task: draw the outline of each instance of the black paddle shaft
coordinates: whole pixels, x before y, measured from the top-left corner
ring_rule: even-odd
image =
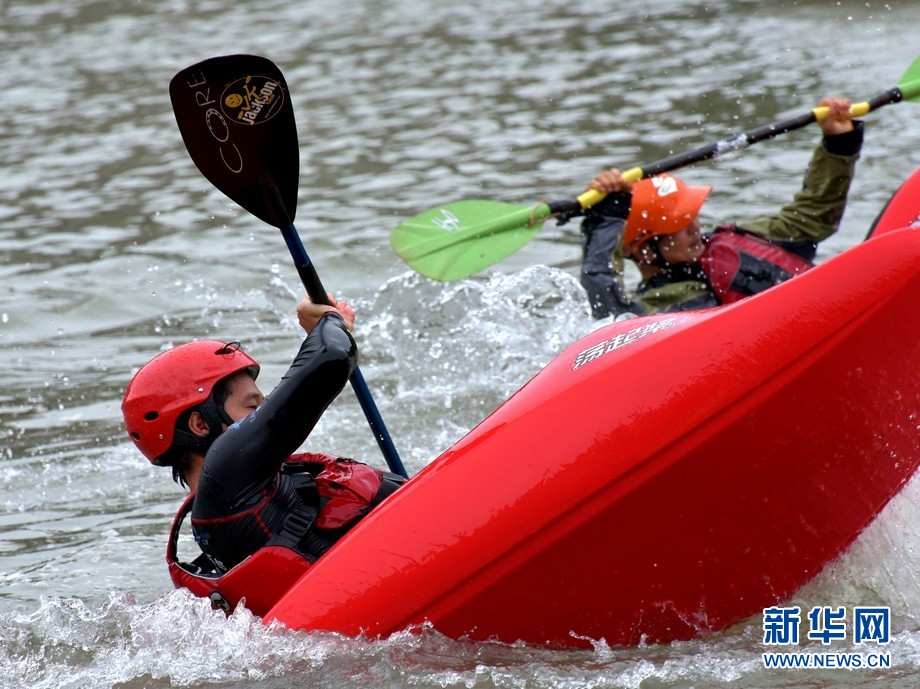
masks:
[[[725,153],[744,149],[751,145],[805,127],[817,120],[813,110],[801,115],[775,123],[762,126],[733,137],[708,144],[693,150],[665,158],[642,168],[643,178],[647,178],[677,169],[692,164],[715,158]],[[901,101],[903,96],[899,88],[894,88],[880,94],[868,101],[870,111],[885,105]]]
[[[659,160],[641,168],[634,169],[642,174],[637,180],[651,177],[682,168],[689,165],[716,158],[728,152],[742,150],[754,144],[807,126],[817,120],[814,110],[789,119],[759,127],[737,135]],[[903,94],[900,88],[893,88],[879,94],[867,102],[870,112],[885,105],[902,101]],[[582,202],[576,198],[547,202],[550,213],[562,215],[583,211]]]

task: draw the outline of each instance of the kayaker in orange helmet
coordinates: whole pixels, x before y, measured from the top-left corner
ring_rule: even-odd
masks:
[[[812,266],[818,243],[837,231],[863,140],[863,123],[849,119],[850,100],[829,97],[820,104],[830,109],[820,125],[823,135],[807,169],[804,184],[791,203],[772,216],[717,227],[713,233],[702,233],[698,214],[712,187],[689,185],[672,175],[661,175],[629,185],[615,168],[597,175],[587,187],[608,194],[601,202],[586,211],[581,230],[584,236],[581,281],[588,294],[594,317],[701,309],[728,303],[765,290]],[[630,258],[638,267],[642,278],[633,298],[625,298],[621,275],[614,267],[614,255]]]
[[[357,348],[351,334],[356,314],[347,303],[330,297],[331,306],[315,304],[305,297],[297,307],[298,321],[307,334],[289,370],[268,397],[264,397],[255,382],[260,366],[236,344],[204,339],[167,349],[139,369],[126,389],[122,407],[126,427],[137,448],[155,465],[172,467],[175,480],[189,487],[191,495],[183,509],[191,510],[192,530],[215,575],[225,573],[267,543],[283,543],[313,562],[372,507],[402,484],[402,478],[347,459],[318,453],[295,454],[328,406],[345,385],[357,362]]]

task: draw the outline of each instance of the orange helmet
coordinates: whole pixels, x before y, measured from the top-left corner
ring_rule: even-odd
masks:
[[[140,369],[127,387],[122,405],[123,416],[128,433],[140,451],[154,464],[162,464],[162,456],[173,446],[176,422],[181,413],[207,401],[217,382],[239,371],[247,371],[255,379],[259,371],[259,365],[235,344],[211,340],[200,340],[177,346],[158,355]]]
[[[698,214],[701,207],[711,190],[712,186],[691,186],[670,175],[664,174],[641,180],[632,186],[632,201],[623,236],[623,247],[627,255],[653,237],[673,234],[687,227]]]

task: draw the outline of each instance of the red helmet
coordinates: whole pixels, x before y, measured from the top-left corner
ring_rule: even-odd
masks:
[[[630,212],[626,222],[623,238],[623,248],[628,255],[652,237],[673,234],[687,227],[697,215],[700,209],[711,190],[712,186],[691,186],[670,175],[665,174],[641,180],[633,185]]]
[[[122,404],[122,410],[127,431],[137,447],[152,463],[162,465],[161,458],[172,447],[177,419],[185,411],[203,403],[209,398],[216,383],[237,372],[247,370],[254,379],[258,375],[259,365],[236,345],[213,340],[200,340],[177,346],[156,356],[139,370],[128,385]]]

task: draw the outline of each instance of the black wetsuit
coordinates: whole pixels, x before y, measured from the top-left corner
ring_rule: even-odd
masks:
[[[285,461],[300,447],[332,400],[341,392],[357,362],[357,348],[342,318],[331,312],[323,316],[303,343],[289,370],[260,407],[246,418],[234,424],[214,442],[206,455],[193,504],[191,521],[196,540],[203,551],[221,567],[230,568],[258,549],[282,529],[293,512],[304,508],[303,482],[282,470]]]

